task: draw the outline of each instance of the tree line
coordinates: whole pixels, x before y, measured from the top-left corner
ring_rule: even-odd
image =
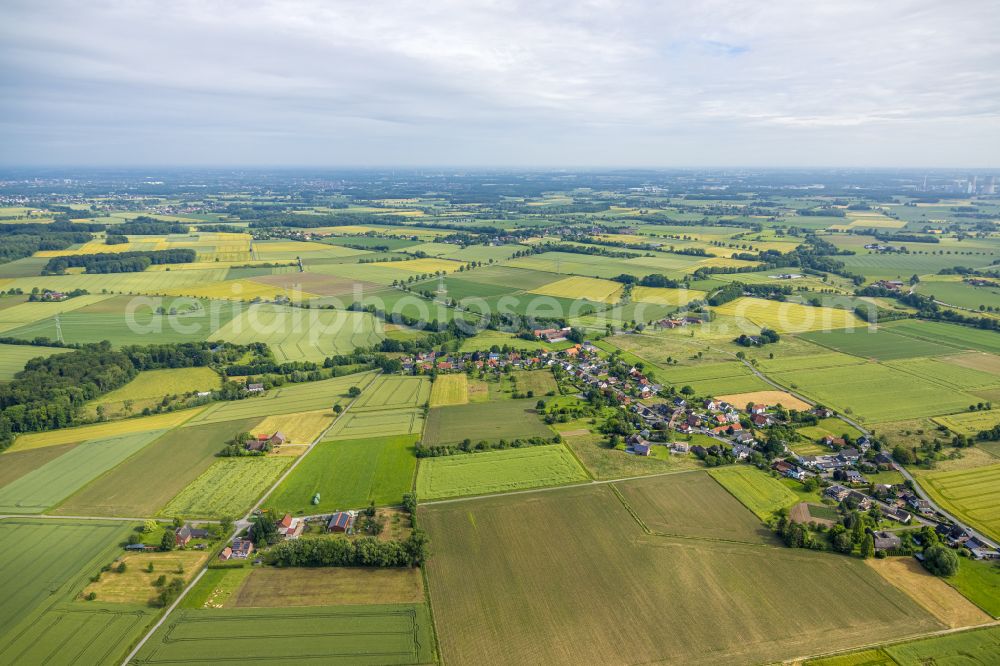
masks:
[[[115,253],[102,253],[64,256],[51,258],[42,270],[42,275],[62,275],[70,267],[83,267],[87,273],[115,273],[140,272],[155,264],[170,264],[193,263],[197,255],[193,249],[171,249],[152,251],[138,251]]]

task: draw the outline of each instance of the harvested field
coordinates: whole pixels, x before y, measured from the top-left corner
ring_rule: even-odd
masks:
[[[869,559],[864,561],[891,583],[903,591],[947,626],[953,628],[984,624],[993,619],[973,604],[942,579],[931,574],[913,557],[892,557],[883,559]]]
[[[213,666],[223,657],[243,663],[283,663],[291,661],[303,663],[321,663],[336,666],[380,666],[400,664],[426,664],[434,661],[433,641],[428,610],[424,604],[354,606],[201,610],[178,609],[143,648],[137,658],[142,663],[179,664]]]
[[[403,494],[411,490],[417,462],[414,447],[416,434],[342,441],[326,441],[319,443],[283,482],[267,500],[265,505],[279,513],[314,514],[343,509],[363,508],[373,501],[378,505],[397,504],[401,502]],[[320,493],[320,503],[313,505],[312,499],[316,493]]]
[[[130,458],[84,487],[54,509],[51,513],[67,515],[92,515],[138,517],[155,515],[175,496],[202,474],[217,460],[216,455],[230,438],[252,427],[253,420],[237,420],[171,430]]]
[[[508,664],[648,663],[664,661],[687,664],[767,663],[823,650],[845,648],[941,628],[939,622],[860,561],[805,551],[693,538],[646,536],[608,486],[590,486],[421,507],[419,519],[435,547],[426,571],[443,661],[447,663]],[[635,627],[661,617],[670,617],[675,630],[621,633],[624,627]],[[475,576],[454,576],[472,568]]]
[[[812,405],[784,391],[771,390],[715,396],[720,400],[730,403],[740,409],[749,403],[762,404],[772,407],[780,405],[786,409],[804,411],[811,409]]]
[[[219,459],[168,503],[159,513],[164,516],[179,516],[197,518],[212,518],[241,515],[246,512],[292,461],[290,457],[261,457],[227,458]]]
[[[467,375],[463,373],[455,374],[438,375],[433,384],[430,397],[430,407],[466,404],[469,402]]]
[[[724,488],[759,518],[766,521],[777,510],[790,507],[798,502],[798,498],[793,492],[767,473],[752,467],[742,466],[727,467],[713,469],[708,473]]]
[[[831,526],[837,522],[828,512],[832,511],[835,516],[836,512],[828,507],[821,505],[814,505],[804,502],[800,502],[791,508],[789,514],[789,519],[793,522],[802,524],[815,523],[820,525]]]
[[[776,543],[774,536],[756,517],[706,473],[701,470],[625,482],[615,486],[641,523],[654,533],[672,536],[696,536],[731,541],[772,544]]]
[[[433,458],[423,458],[419,467],[417,481],[417,494],[423,500],[428,500],[494,493],[546,486],[554,486],[586,480],[587,474],[567,449],[561,445],[553,445]]]
[[[266,567],[253,569],[228,606],[235,607],[281,607],[411,603],[416,604],[424,602],[423,578],[417,568],[380,569],[376,568],[318,568],[294,569]]]

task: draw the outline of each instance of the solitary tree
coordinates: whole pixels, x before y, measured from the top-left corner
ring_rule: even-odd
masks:
[[[927,570],[938,576],[945,577],[954,575],[958,571],[959,565],[959,561],[958,556],[955,551],[945,546],[938,544],[927,548],[924,552],[924,565]]]

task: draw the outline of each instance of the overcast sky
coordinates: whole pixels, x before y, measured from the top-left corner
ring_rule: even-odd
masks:
[[[1000,167],[1000,3],[993,0],[721,0],[628,2],[563,0],[284,1],[174,0],[1,0],[0,13],[0,162],[9,165],[307,165],[340,166],[444,165],[579,166],[830,165]]]

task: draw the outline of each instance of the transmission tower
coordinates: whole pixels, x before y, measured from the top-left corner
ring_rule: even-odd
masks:
[[[54,317],[56,332],[56,340],[61,343],[64,343],[59,315],[58,312]]]

